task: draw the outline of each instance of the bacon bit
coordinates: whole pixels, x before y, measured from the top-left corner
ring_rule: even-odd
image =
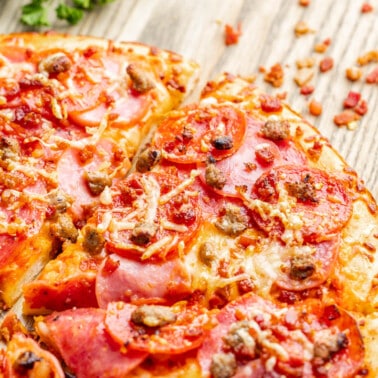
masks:
[[[263,66],[259,66],[259,72],[261,73],[265,73],[266,72],[266,68]]]
[[[314,51],[318,53],[322,53],[326,52],[331,43],[331,42],[330,38],[328,38],[323,41],[323,42],[315,44]]]
[[[352,81],[356,81],[360,79],[362,75],[362,70],[359,68],[354,66],[346,69],[346,76],[348,80]]]
[[[354,110],[358,115],[362,116],[366,114],[368,110],[367,102],[366,101],[362,99],[357,105],[354,109]]]
[[[244,163],[245,169],[247,172],[251,172],[255,170],[256,168],[257,170],[257,165],[255,163],[251,163],[247,162],[248,163]]]
[[[361,96],[361,94],[357,92],[350,91],[347,96],[343,103],[344,108],[353,108],[357,105],[360,100]]]
[[[308,95],[312,94],[314,90],[315,89],[313,85],[305,85],[300,88],[300,94],[308,96],[306,95]]]
[[[299,21],[296,25],[294,31],[296,36],[299,37],[301,36],[309,33],[312,32],[308,25],[305,21]]]
[[[299,5],[302,6],[306,7],[310,5],[311,0],[299,0]]]
[[[363,3],[361,7],[361,13],[367,13],[372,12],[374,8],[373,7],[371,4],[367,3]]]
[[[326,72],[332,69],[334,63],[332,58],[330,57],[326,57],[320,61],[319,68],[321,72]]]
[[[314,74],[314,70],[310,68],[302,68],[304,69],[300,69],[294,77],[294,80],[296,84],[300,87],[302,87],[306,84],[313,78]]]
[[[263,145],[257,147],[255,151],[256,158],[259,163],[264,164],[272,164],[274,161],[276,156],[272,150],[271,145],[267,145],[263,144]]]
[[[275,87],[280,87],[283,83],[284,76],[284,72],[282,67],[281,64],[277,63],[271,67],[269,72],[265,73],[264,80],[269,83]]]
[[[371,84],[378,84],[378,67],[377,65],[366,77],[366,83]]]
[[[233,26],[232,26],[228,24],[225,25],[225,43],[227,46],[235,44],[237,44],[239,40],[239,38],[242,34],[241,27],[241,23],[239,23],[236,30]]]
[[[336,115],[335,116],[333,120],[336,125],[340,127],[343,126],[347,126],[352,123],[360,119],[360,116],[353,111],[348,109],[347,109]]]
[[[295,131],[295,135],[296,137],[300,137],[304,135],[304,133],[303,129],[299,126],[298,125]]]
[[[316,117],[321,115],[322,111],[322,104],[319,102],[313,99],[309,102],[308,108],[309,106],[309,111],[311,115],[316,116]]]
[[[312,57],[306,57],[308,58],[304,58],[296,60],[296,64],[298,69],[306,68],[310,68],[314,66],[315,62],[315,59]]]
[[[282,111],[282,106],[281,101],[277,98],[272,96],[266,95],[262,95],[261,97],[260,95],[261,108],[263,111],[269,113],[274,112],[278,112]]]
[[[370,51],[359,57],[358,56],[357,63],[362,66],[363,66],[368,64],[372,62],[378,62],[378,50],[372,50]]]

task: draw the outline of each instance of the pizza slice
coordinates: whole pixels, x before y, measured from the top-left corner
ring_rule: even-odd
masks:
[[[22,33],[0,36],[0,66],[1,182],[1,234],[0,283],[1,301],[7,306],[11,306],[20,294],[22,285],[36,275],[50,258],[59,252],[64,241],[76,242],[79,229],[83,226],[111,182],[125,175],[142,140],[162,114],[178,105],[190,91],[198,66],[173,53],[136,43],[115,43],[103,39],[87,37],[75,37],[52,33]]]

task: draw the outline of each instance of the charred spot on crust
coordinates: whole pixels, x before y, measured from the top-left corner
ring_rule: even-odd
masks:
[[[85,178],[87,184],[90,191],[93,195],[98,195],[102,193],[106,186],[110,186],[112,182],[111,178],[106,174],[101,172],[98,172],[88,171],[84,173],[84,180]]]
[[[221,170],[211,163],[207,165],[205,172],[205,180],[207,184],[208,185],[216,189],[222,189],[225,185],[227,181],[226,178]]]
[[[130,238],[132,242],[140,246],[147,245],[155,235],[157,231],[157,227],[155,224],[146,222],[141,222],[136,225],[133,230]]]
[[[167,306],[153,305],[141,305],[131,313],[131,320],[134,324],[139,325],[150,327],[161,327],[168,324],[174,323],[177,319],[177,315]]]
[[[215,149],[220,150],[229,150],[233,148],[233,140],[231,136],[216,136],[211,142],[211,143]]]
[[[288,121],[286,120],[268,120],[261,126],[260,131],[261,133],[264,137],[273,141],[279,141],[284,140],[288,138],[290,134],[290,126]]]
[[[310,277],[315,273],[316,267],[312,256],[306,255],[299,255],[293,257],[290,261],[290,270],[289,275],[292,279],[300,281],[304,280]]]
[[[93,255],[95,255],[101,252],[104,246],[105,242],[105,240],[102,234],[98,231],[96,227],[92,225],[87,225],[83,230],[83,242],[82,244],[84,249],[88,252]]]
[[[216,378],[231,378],[236,372],[237,368],[237,364],[236,359],[233,353],[225,353],[221,352],[213,355],[211,360],[210,371],[211,377]]]
[[[34,367],[35,363],[41,361],[41,358],[39,357],[31,351],[23,351],[17,358],[14,363],[14,367],[17,372],[21,374],[27,372],[25,371],[32,370]]]
[[[156,164],[158,164],[161,159],[161,152],[157,150],[150,149],[146,149],[143,153],[140,154],[137,160],[136,165],[136,170],[139,172],[144,173],[151,170]]]

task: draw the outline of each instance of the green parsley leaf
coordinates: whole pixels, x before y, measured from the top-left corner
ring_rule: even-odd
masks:
[[[22,7],[22,11],[21,22],[27,25],[32,26],[38,27],[43,26],[49,26],[50,24],[48,20],[47,13],[47,8],[41,3],[46,2],[43,0],[34,0],[27,4]]]
[[[89,9],[91,8],[93,4],[92,5],[92,0],[73,0],[73,3],[75,7],[85,9]]]
[[[74,25],[78,23],[83,17],[83,11],[80,9],[74,7],[68,6],[65,4],[61,3],[56,9],[56,14],[59,19],[66,20],[69,24]]]

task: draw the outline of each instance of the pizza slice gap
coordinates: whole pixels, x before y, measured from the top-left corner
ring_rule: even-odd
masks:
[[[55,254],[61,250],[62,243],[67,240],[74,242],[80,229],[111,182],[126,175],[139,145],[157,119],[167,111],[178,106],[189,93],[195,81],[198,65],[174,53],[137,43],[118,43],[98,38],[47,33],[21,33],[0,36],[1,82],[0,100],[1,148],[1,249],[0,286],[1,300],[7,308],[11,306],[20,294],[23,284],[30,281]]]

